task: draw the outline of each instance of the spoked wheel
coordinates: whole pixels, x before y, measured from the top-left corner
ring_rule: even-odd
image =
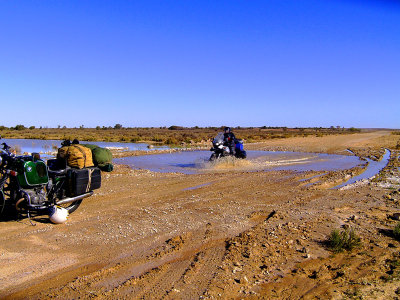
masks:
[[[11,207],[9,199],[10,197],[9,182],[8,178],[4,183],[2,188],[0,191],[0,216],[5,217],[9,215],[12,210],[12,205]]]
[[[3,191],[1,189],[0,192],[0,217],[4,211],[5,205],[6,203]]]
[[[210,158],[209,161],[215,161],[217,158],[217,154],[215,153],[213,153]]]

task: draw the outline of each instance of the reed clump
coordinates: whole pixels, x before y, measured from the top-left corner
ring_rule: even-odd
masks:
[[[346,228],[348,229],[340,230],[336,229],[332,231],[328,239],[328,245],[331,250],[336,253],[341,252],[345,250],[350,251],[357,247],[361,246],[361,241],[360,237],[356,234],[355,230],[351,228]]]

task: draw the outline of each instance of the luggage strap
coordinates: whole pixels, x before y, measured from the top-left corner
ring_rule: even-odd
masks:
[[[88,184],[86,188],[86,192],[89,192],[90,190],[91,185],[91,181],[92,173],[93,173],[95,169],[88,169],[88,176],[89,174]]]

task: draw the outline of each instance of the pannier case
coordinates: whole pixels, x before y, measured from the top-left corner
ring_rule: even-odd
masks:
[[[67,174],[69,183],[69,196],[77,196],[99,188],[101,187],[101,172],[99,168],[93,167],[94,168],[74,169],[69,169]]]

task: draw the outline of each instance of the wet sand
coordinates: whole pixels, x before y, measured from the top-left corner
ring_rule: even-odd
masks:
[[[269,144],[249,145],[248,149],[271,150],[301,150],[307,152],[343,153],[349,148],[358,155],[377,159],[384,154],[383,147],[391,149],[391,159],[388,166],[374,179],[345,190],[331,190],[334,186],[361,172],[362,168],[333,171],[246,171],[233,169],[198,174],[160,173],[120,166],[112,173],[103,173],[103,186],[90,198],[86,199],[64,225],[49,224],[46,218],[36,218],[36,226],[31,226],[27,220],[0,222],[0,298],[59,299],[124,299],[147,298],[151,299],[242,298],[267,298],[290,299],[333,298],[337,299],[354,297],[394,299],[399,293],[400,267],[399,242],[392,237],[392,230],[398,221],[391,218],[400,211],[400,198],[396,181],[399,177],[399,151],[393,148],[398,138],[379,132],[324,138],[322,145],[320,138],[284,139]],[[350,252],[334,254],[328,249],[325,242],[331,231],[344,226],[354,228],[362,240],[362,246]]]

